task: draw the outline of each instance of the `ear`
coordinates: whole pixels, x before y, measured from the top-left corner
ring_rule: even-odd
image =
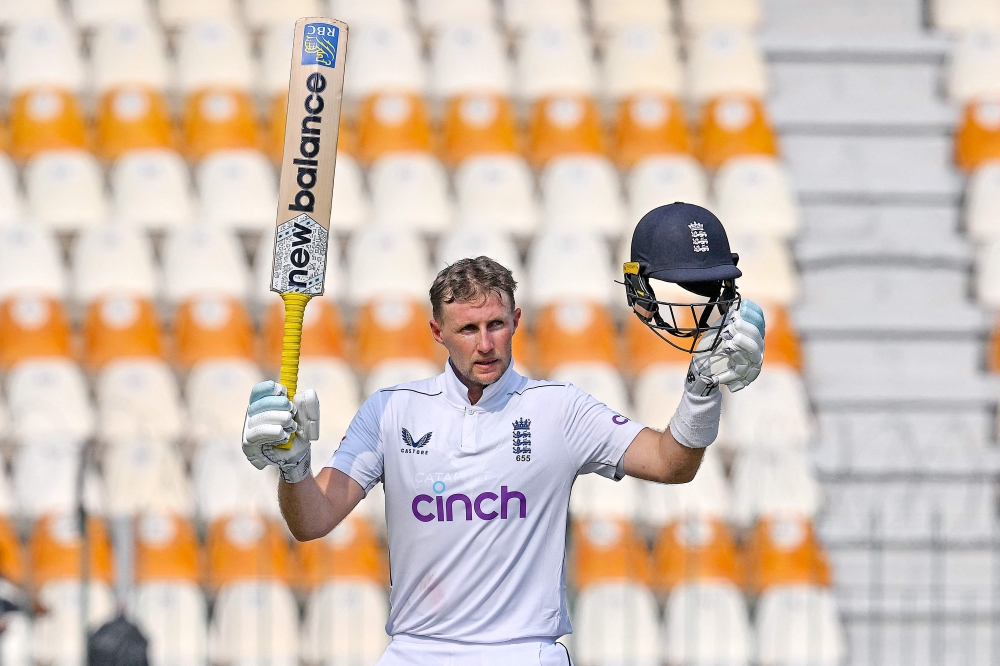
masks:
[[[429,324],[434,340],[440,344],[444,345],[441,329],[440,325],[433,319],[429,320]]]
[[[519,325],[519,321],[522,313],[520,308],[515,308],[513,312],[513,332],[517,332],[516,331]]]

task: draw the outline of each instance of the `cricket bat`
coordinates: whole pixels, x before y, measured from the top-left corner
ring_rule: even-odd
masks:
[[[271,284],[271,290],[280,294],[284,302],[285,316],[279,382],[286,387],[289,400],[293,399],[296,392],[304,310],[311,297],[323,295],[335,168],[343,93],[348,26],[340,21],[324,18],[300,18],[295,25],[277,213]],[[291,448],[291,440],[281,448]]]

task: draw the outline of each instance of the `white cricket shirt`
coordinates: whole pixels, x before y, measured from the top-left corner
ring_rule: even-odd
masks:
[[[470,405],[466,389],[449,364],[440,376],[378,391],[364,403],[328,465],[351,476],[368,492],[380,479],[384,484],[391,578],[389,635],[401,634],[473,643],[493,643],[537,637],[558,637],[572,631],[566,600],[565,542],[571,486],[579,473],[596,472],[612,477],[627,448],[642,428],[570,384],[530,380],[509,368],[498,382],[486,388],[478,404]]]

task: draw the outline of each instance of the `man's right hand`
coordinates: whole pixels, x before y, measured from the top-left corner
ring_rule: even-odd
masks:
[[[266,381],[258,384],[252,389],[243,432],[243,451],[250,462],[260,470],[270,464],[277,466],[284,481],[288,483],[298,483],[311,474],[311,441],[319,437],[319,402],[315,391],[307,390],[296,395],[294,403],[288,400],[285,387],[273,381]],[[289,442],[292,433],[296,433],[291,448],[276,448]]]

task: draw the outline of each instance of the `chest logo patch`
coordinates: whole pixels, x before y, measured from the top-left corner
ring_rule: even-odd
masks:
[[[521,418],[513,422],[512,451],[517,461],[521,461],[525,462],[530,461],[531,447],[531,433],[530,429],[531,423],[531,419]]]
[[[406,428],[402,428],[401,432],[403,441],[405,445],[401,450],[402,453],[410,453],[420,455],[427,455],[428,451],[424,448],[430,441],[432,437],[432,432],[428,432],[418,439],[414,440],[412,435]]]

